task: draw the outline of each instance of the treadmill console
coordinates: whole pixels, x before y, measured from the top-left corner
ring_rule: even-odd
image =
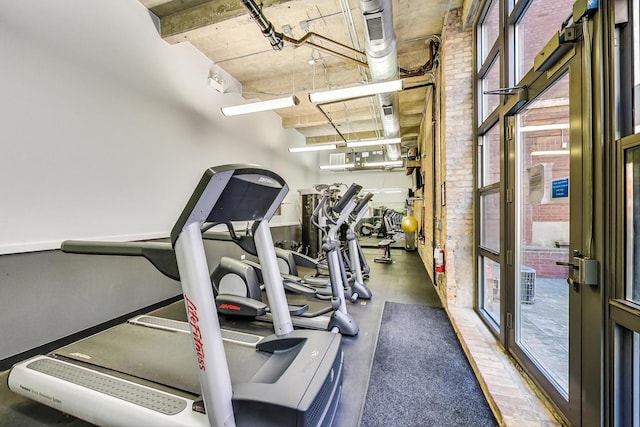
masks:
[[[204,174],[171,232],[171,241],[174,246],[178,236],[184,227],[195,222],[202,224],[209,222],[216,223],[234,221],[269,221],[288,192],[288,186],[280,176],[272,172],[253,165],[224,165],[208,169]]]

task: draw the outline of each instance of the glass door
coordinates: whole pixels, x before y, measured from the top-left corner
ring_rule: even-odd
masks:
[[[576,281],[576,257],[582,256],[586,233],[583,229],[584,206],[590,206],[589,195],[583,193],[584,122],[583,93],[581,78],[582,63],[576,46],[575,53],[556,66],[554,72],[541,73],[528,87],[528,101],[508,118],[509,176],[510,221],[507,257],[509,265],[508,340],[509,349],[571,424],[580,426],[583,382],[582,371],[582,289]]]
[[[569,101],[569,73],[565,73],[541,93],[516,115],[516,223],[515,280],[517,300],[515,304],[516,328],[515,335],[516,343],[563,398],[568,399],[569,387],[569,297],[570,287],[567,282],[569,275],[570,220],[569,187],[570,180],[569,131],[570,108]]]

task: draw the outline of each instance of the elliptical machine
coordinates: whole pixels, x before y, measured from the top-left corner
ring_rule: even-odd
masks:
[[[332,288],[340,287],[344,297],[342,303],[347,298],[353,302],[357,300],[359,294],[353,291],[346,271],[345,263],[341,249],[341,244],[338,234],[342,226],[357,206],[355,198],[362,187],[354,182],[345,193],[335,204],[331,205],[328,202],[331,195],[328,191],[323,192],[323,196],[316,209],[312,220],[315,226],[319,228],[324,234],[323,239],[322,249],[326,256]],[[320,225],[319,219],[321,211],[327,223],[327,230]]]
[[[337,231],[357,206],[355,199],[362,187],[354,183],[339,201],[332,206],[326,206],[325,215],[338,216],[323,241],[323,249],[326,258],[331,292],[328,295],[307,283],[298,282],[279,270],[280,279],[285,287],[299,296],[305,296],[330,302],[330,307],[317,310],[309,310],[310,300],[288,306],[295,326],[314,329],[325,329],[348,336],[357,336],[359,328],[355,320],[347,311],[345,300],[353,296],[340,251],[340,241],[337,237]],[[258,291],[249,291],[259,288],[257,276],[260,272],[260,264],[230,259],[225,257],[211,275],[215,291],[218,311],[228,315],[253,316],[258,320],[271,321],[269,310],[262,302]],[[213,240],[230,240],[235,242],[250,254],[255,254],[246,241],[251,240],[251,235],[238,236],[234,232],[231,223],[225,223],[229,232],[229,238],[209,237]],[[318,214],[330,196],[327,192],[314,213]],[[256,224],[253,225],[252,234],[256,231]]]
[[[368,205],[373,196],[372,192],[360,198],[356,206],[353,210],[349,218],[347,235],[348,249],[348,255],[347,260],[354,279],[352,285],[353,290],[351,300],[354,301],[359,298],[364,299],[371,299],[372,293],[370,289],[365,285],[362,264],[364,258],[358,241],[358,237],[356,229],[358,223],[367,212]]]

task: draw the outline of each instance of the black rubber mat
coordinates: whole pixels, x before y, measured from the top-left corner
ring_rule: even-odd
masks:
[[[444,309],[421,305],[386,302],[384,310],[362,418],[362,426],[497,426],[496,422]]]

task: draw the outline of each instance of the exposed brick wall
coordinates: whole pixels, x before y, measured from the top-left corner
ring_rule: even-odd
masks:
[[[446,191],[446,204],[441,209],[441,230],[436,230],[437,242],[444,246],[446,271],[441,282],[444,288],[439,290],[446,303],[467,306],[473,306],[474,285],[472,252],[473,246],[473,206],[472,202],[473,188],[473,105],[472,86],[473,42],[471,29],[463,29],[462,9],[456,9],[449,13],[443,33],[440,80],[441,94],[441,132],[442,162],[436,162],[436,168],[440,169],[438,188],[444,179]]]
[[[433,275],[433,247],[438,244],[444,247],[446,272],[433,278],[443,303],[465,306],[473,306],[476,279],[473,275],[475,261],[473,257],[473,151],[476,147],[472,138],[474,128],[473,117],[473,29],[463,27],[463,8],[449,11],[443,28],[439,67],[436,71],[436,147],[434,152],[427,140],[422,153],[422,170],[426,172],[424,202],[417,202],[415,214],[426,238],[417,247],[429,274]],[[568,202],[562,199],[546,204],[528,204],[529,182],[525,171],[520,191],[525,205],[523,223],[523,264],[535,269],[539,277],[557,277],[563,274],[554,262],[566,255],[562,248],[536,246],[533,225],[552,221],[555,228],[568,219]],[[542,10],[538,17],[523,23],[528,29],[522,62],[530,66],[533,59],[558,26],[556,21],[566,15],[557,11],[570,9],[573,0],[540,0],[535,8]],[[528,152],[561,149],[563,140],[568,140],[567,134],[529,131],[525,135]],[[566,104],[549,103],[528,119],[527,126],[554,123],[566,123]],[[568,156],[547,156],[541,157],[527,156],[526,164],[520,165],[524,171],[539,162],[554,162],[551,180],[568,176]],[[491,153],[494,159],[499,159],[500,134],[498,127],[493,136],[496,140]],[[498,87],[498,73],[490,73],[485,83],[491,88]],[[442,206],[440,187],[444,182],[446,187],[446,205]],[[487,183],[496,182],[495,174],[499,174],[499,168],[495,167]],[[434,167],[436,176],[433,183],[429,176]],[[500,223],[490,222],[488,231]],[[500,98],[496,97],[485,101],[497,102]],[[420,138],[426,138],[426,132],[422,129]],[[436,196],[433,204],[432,190]],[[558,92],[565,93],[558,85]]]
[[[535,270],[537,277],[554,278],[564,278],[569,277],[568,267],[556,265],[556,261],[569,262],[569,253],[567,248],[559,248],[555,249],[545,248],[524,248],[522,254],[522,264]]]
[[[415,194],[423,199],[414,201],[414,208],[413,212],[419,224],[419,237],[417,248],[419,254],[432,281],[434,269],[433,260],[433,240],[434,234],[433,221],[434,215],[433,211],[434,197],[433,189],[434,187],[433,175],[434,171],[433,160],[433,149],[434,133],[437,134],[437,129],[432,122],[433,113],[433,97],[437,99],[438,93],[430,88],[427,92],[425,102],[425,115],[421,125],[421,130],[419,136],[418,143],[420,147],[421,159],[421,170],[424,175],[424,185],[423,189]]]

